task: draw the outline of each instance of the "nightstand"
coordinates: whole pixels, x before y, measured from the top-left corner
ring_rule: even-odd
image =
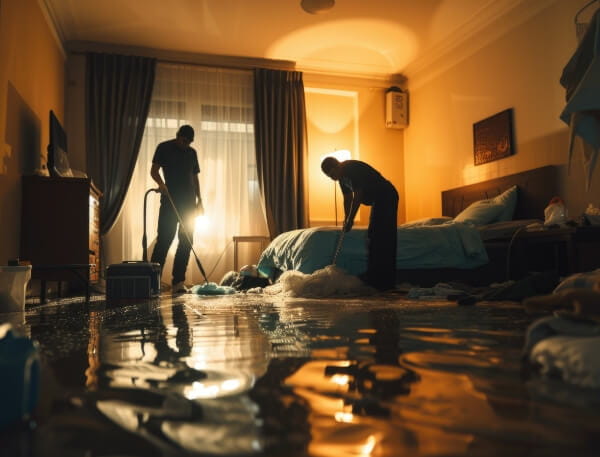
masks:
[[[573,236],[576,230],[574,227],[561,227],[559,228],[544,228],[540,230],[524,231],[519,232],[508,247],[508,259],[510,279],[519,279],[526,276],[529,272],[554,271],[560,275],[568,275],[575,271],[574,240]]]
[[[595,225],[577,227],[573,235],[573,257],[574,271],[577,272],[591,271],[600,268],[600,226]]]
[[[600,226],[579,226],[575,227],[545,228],[543,230],[523,231],[517,234],[510,249],[511,279],[519,278],[531,271],[556,271],[559,275],[564,276],[579,272],[588,271],[600,268]]]

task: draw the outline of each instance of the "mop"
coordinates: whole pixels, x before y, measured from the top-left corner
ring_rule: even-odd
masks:
[[[167,189],[166,195],[170,203],[179,222],[180,226],[179,230],[183,230],[184,235],[186,240],[189,244],[197,265],[204,279],[204,284],[194,285],[189,291],[189,293],[200,295],[222,295],[235,293],[237,291],[233,287],[216,285],[218,284],[208,281],[205,271],[196,252],[195,251],[191,240],[188,233],[184,228],[185,226],[182,219],[170,194]],[[144,246],[144,256],[146,256],[145,242],[146,243],[145,237],[146,235],[144,229],[144,238],[143,242]],[[155,189],[150,189],[146,194],[151,191],[161,192],[159,188]]]
[[[362,280],[355,276],[347,274],[344,270],[336,266],[337,259],[342,248],[346,231],[343,227],[338,238],[331,264],[310,274],[306,274],[298,271],[291,270],[284,272],[281,276],[277,285],[271,286],[265,289],[265,292],[271,294],[282,294],[294,297],[315,298],[354,296],[366,294],[372,292],[371,288],[365,285]]]
[[[346,232],[342,228],[342,230],[339,236],[338,241],[331,265],[334,266],[336,265],[337,258],[339,254],[340,253],[344,238]]]
[[[345,235],[345,231],[341,230],[333,256],[332,263],[309,274],[298,271],[292,270],[285,271],[280,277],[277,283],[264,289],[265,294],[277,295],[281,294],[285,296],[308,298],[345,297],[352,297],[364,295],[372,293],[372,290],[367,286],[356,276],[347,274],[344,270],[336,266],[337,259],[342,247]]]

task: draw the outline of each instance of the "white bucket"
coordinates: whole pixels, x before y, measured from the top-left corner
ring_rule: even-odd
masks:
[[[16,312],[24,310],[27,285],[31,277],[31,265],[25,266],[0,266],[0,312]]]

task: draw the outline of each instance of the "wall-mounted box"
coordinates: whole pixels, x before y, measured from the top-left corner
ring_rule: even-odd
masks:
[[[386,128],[402,129],[408,126],[408,93],[397,89],[389,89],[384,96],[386,97],[385,104],[386,115],[385,124]]]

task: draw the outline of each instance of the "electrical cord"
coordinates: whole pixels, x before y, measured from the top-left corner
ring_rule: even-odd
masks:
[[[515,240],[520,232],[526,230],[527,226],[521,226],[514,232],[509,242],[508,251],[507,249],[506,270],[506,280],[510,280],[511,276],[510,274],[511,264],[510,266],[511,251]]]

